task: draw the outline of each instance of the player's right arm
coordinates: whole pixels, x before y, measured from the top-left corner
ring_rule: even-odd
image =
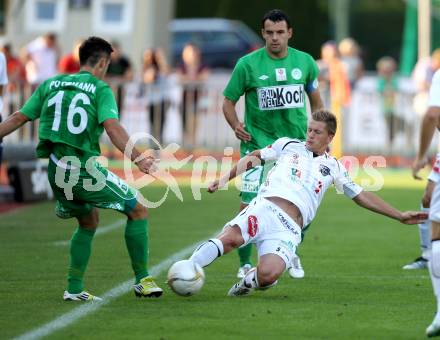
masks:
[[[6,120],[1,123],[0,124],[0,139],[8,135],[23,125],[28,121],[29,121],[29,118],[22,113],[18,111],[16,111],[16,112],[9,116]]]
[[[261,164],[262,161],[267,161],[274,160],[278,159],[285,146],[291,139],[283,137],[277,140],[271,145],[259,150],[256,150],[248,154],[239,160],[235,166],[226,174],[218,180],[215,180],[208,188],[208,192],[212,193],[223,187],[226,183],[250,169]]]
[[[226,183],[250,169],[261,164],[262,157],[261,156],[261,150],[256,150],[246,155],[240,159],[234,167],[230,170],[228,174],[226,174],[219,179],[210,184],[208,188],[208,192],[212,193],[216,191],[220,188],[224,186]]]
[[[224,100],[222,109],[226,120],[234,132],[237,138],[243,141],[251,141],[251,136],[245,129],[244,123],[239,120],[235,107],[236,103],[239,99],[246,91],[247,75],[243,61],[240,59],[237,63],[233,71],[230,79],[223,93],[225,97]]]
[[[424,115],[421,127],[420,139],[420,143],[418,153],[414,162],[412,166],[412,174],[415,179],[421,179],[418,173],[427,163],[427,159],[426,154],[433,137],[436,127],[439,128],[440,116],[440,71],[436,71],[433,78],[430,90],[429,97],[428,109],[425,115]]]
[[[251,137],[249,133],[245,130],[244,122],[239,121],[237,113],[235,108],[236,102],[233,101],[225,97],[224,100],[222,109],[226,120],[234,132],[237,138],[243,141],[250,141]]]

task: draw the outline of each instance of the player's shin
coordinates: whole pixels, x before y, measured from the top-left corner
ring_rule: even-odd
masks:
[[[432,252],[431,257],[429,263],[429,270],[433,287],[434,293],[436,297],[437,301],[437,312],[440,311],[440,240],[432,240]]]
[[[148,258],[148,222],[145,218],[140,220],[128,220],[127,225],[125,231],[125,239],[128,252],[130,257],[133,270],[135,274],[136,280],[136,284],[139,283],[142,278],[149,276],[147,268]]]
[[[426,221],[418,225],[419,226],[420,244],[421,249],[422,253],[422,257],[426,259],[429,259],[430,252],[431,246],[431,222],[427,219]],[[421,210],[422,211],[429,213],[429,208],[424,208],[422,205]]]
[[[95,230],[85,229],[80,226],[75,232],[72,237],[70,245],[70,264],[68,272],[68,284],[67,291],[72,294],[76,294],[83,291],[83,278],[85,271],[87,267],[90,256],[93,237],[95,233]]]
[[[242,267],[247,264],[252,264],[251,260],[252,248],[252,244],[249,244],[245,246],[238,249],[238,253],[240,262],[240,267]]]
[[[224,247],[222,242],[218,239],[211,239],[206,242],[202,244],[195,250],[190,259],[201,266],[201,267],[205,267],[212,263],[216,259],[224,254]]]

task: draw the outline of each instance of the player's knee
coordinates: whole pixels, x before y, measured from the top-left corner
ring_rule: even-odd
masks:
[[[146,207],[139,203],[137,203],[137,204],[133,210],[129,213],[127,214],[130,219],[134,220],[147,219],[148,217],[148,211]]]
[[[78,222],[81,227],[85,229],[89,229],[93,230],[97,228],[99,224],[99,214],[97,209],[93,209],[89,214],[78,217],[77,218]]]
[[[261,289],[262,288],[267,287],[272,285],[275,284],[279,276],[279,273],[273,269],[269,267],[259,267],[257,271],[257,275],[258,283]]]

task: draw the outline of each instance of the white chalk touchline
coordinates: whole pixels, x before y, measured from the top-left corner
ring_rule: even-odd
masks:
[[[127,221],[128,220],[119,220],[117,221],[112,223],[104,226],[102,227],[98,227],[96,231],[95,236],[105,234],[121,227],[125,225]],[[70,244],[70,240],[66,240],[62,241],[57,241],[53,242],[54,245],[59,246],[67,246]]]
[[[89,314],[94,312],[103,306],[131,290],[133,285],[133,279],[130,279],[113,288],[100,296],[104,301],[84,303],[70,311],[51,321],[43,325],[17,337],[13,340],[24,340],[39,339],[49,335],[73,323]],[[169,267],[176,261],[180,260],[194,250],[202,241],[200,241],[175,253],[151,268],[150,273],[151,275],[156,276]]]

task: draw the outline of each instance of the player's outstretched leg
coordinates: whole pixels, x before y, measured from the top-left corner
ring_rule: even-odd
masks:
[[[420,269],[424,269],[428,267],[428,259],[431,246],[431,223],[428,219],[426,221],[418,225],[419,227],[420,245],[422,253],[420,257],[417,258],[412,262],[402,267],[403,269],[408,270]],[[422,206],[421,210],[429,213],[429,208],[425,208]]]
[[[158,297],[163,294],[163,290],[158,286],[150,275],[147,268],[148,260],[148,230],[147,209],[138,202],[136,206],[128,215],[128,219],[125,231],[125,239],[127,248],[131,261],[132,266],[135,276],[134,294],[138,297]]]
[[[97,209],[95,207],[90,213],[77,218],[78,220],[79,226],[72,236],[70,246],[70,264],[68,272],[68,285],[66,290],[63,295],[63,299],[67,301],[98,301],[102,299],[83,290],[84,289],[83,278],[90,258],[93,238],[97,227],[99,218]]]
[[[222,233],[216,238],[211,239],[201,244],[194,252],[190,258],[194,263],[196,263],[202,267],[206,267],[219,257],[241,246],[244,242],[241,232],[240,228],[236,225],[235,225],[225,227]]]
[[[412,262],[402,267],[407,270],[419,269],[423,269],[428,267],[428,262],[430,254],[431,246],[431,222],[428,218],[426,221],[418,225],[419,227],[420,246],[421,250],[421,256],[417,258]],[[438,173],[432,171],[428,178],[428,182],[422,199],[421,206],[421,210],[425,212],[429,213],[431,200],[433,192],[437,179]]]
[[[202,268],[207,266],[210,264],[216,259],[224,254],[224,248],[223,244],[219,238],[215,238],[207,241],[198,246],[190,258],[194,262],[200,265]]]
[[[277,255],[269,253],[262,256],[258,265],[257,268],[253,268],[246,274],[244,278],[234,285],[229,291],[227,295],[230,296],[241,296],[249,294],[253,289],[262,290],[269,289],[277,284],[277,280],[282,274],[286,268],[286,264],[282,258]]]

